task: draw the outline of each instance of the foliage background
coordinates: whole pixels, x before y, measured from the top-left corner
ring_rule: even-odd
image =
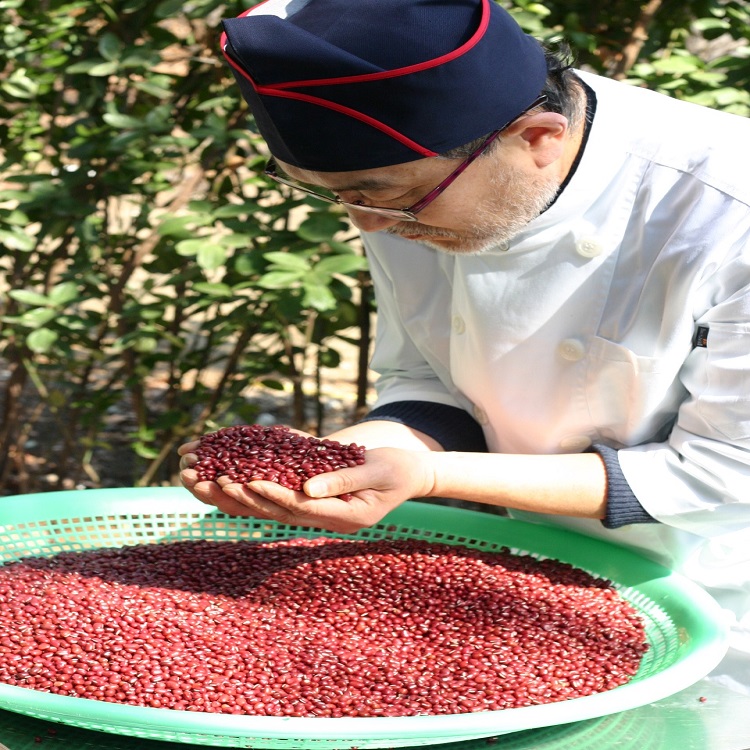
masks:
[[[326,378],[340,362],[342,345],[355,345],[358,373],[345,416],[352,419],[367,406],[367,365],[373,309],[365,260],[345,217],[336,209],[280,192],[260,175],[266,153],[218,50],[221,17],[236,16],[253,3],[211,0],[0,0],[0,495],[81,486],[174,483],[177,445],[193,435],[235,421],[255,421],[259,416],[258,390],[276,390],[288,405],[288,422],[315,433],[327,429]],[[742,0],[570,2],[520,0],[507,6],[528,31],[544,41],[568,40],[577,52],[579,66],[704,105],[750,116],[750,1]]]

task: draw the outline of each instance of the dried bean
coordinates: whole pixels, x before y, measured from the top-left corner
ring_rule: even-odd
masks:
[[[317,538],[263,542],[213,542],[199,540],[61,553],[49,558],[27,558],[0,567],[0,683],[115,703],[203,712],[282,716],[400,716],[469,713],[560,701],[609,690],[633,677],[647,646],[642,619],[609,582],[557,561],[411,540],[360,540]]]

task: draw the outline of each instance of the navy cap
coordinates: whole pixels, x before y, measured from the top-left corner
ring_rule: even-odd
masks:
[[[521,115],[543,90],[547,72],[544,52],[537,41],[525,34],[509,14],[492,0],[266,0],[237,18],[224,20],[221,46],[260,131],[275,158],[303,169],[326,171],[348,171],[386,166],[434,156],[485,135]]]

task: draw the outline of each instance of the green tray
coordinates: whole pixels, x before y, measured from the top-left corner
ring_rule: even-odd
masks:
[[[516,552],[557,559],[613,581],[622,595],[636,607],[644,619],[650,647],[636,676],[629,683],[607,692],[561,702],[499,711],[434,716],[351,718],[256,717],[145,708],[52,694],[0,684],[0,708],[46,720],[120,735],[206,746],[336,750],[406,747],[463,741],[595,718],[642,706],[678,692],[704,677],[721,659],[727,649],[727,634],[718,604],[699,587],[683,577],[625,549],[575,533],[472,511],[410,501],[387,516],[381,523],[350,536],[363,539],[413,538],[491,550],[507,547]],[[228,517],[200,503],[182,488],[129,488],[46,493],[0,498],[0,562],[32,555],[50,555],[63,551],[191,539],[229,540],[252,539],[262,541],[295,537],[342,536],[334,533],[252,519]]]

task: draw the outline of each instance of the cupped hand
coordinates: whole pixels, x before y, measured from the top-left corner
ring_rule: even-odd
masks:
[[[393,448],[378,448],[366,452],[365,464],[319,475],[308,480],[303,487],[304,492],[296,492],[270,481],[254,481],[244,485],[220,479],[216,482],[198,481],[195,469],[183,468],[181,479],[185,487],[199,499],[230,515],[249,516],[288,524],[325,529],[339,533],[352,533],[376,523],[407,499],[429,496],[434,483],[430,452],[407,451]],[[191,444],[186,444],[182,454],[186,466],[190,466]],[[351,495],[351,499],[341,499],[340,495]]]

